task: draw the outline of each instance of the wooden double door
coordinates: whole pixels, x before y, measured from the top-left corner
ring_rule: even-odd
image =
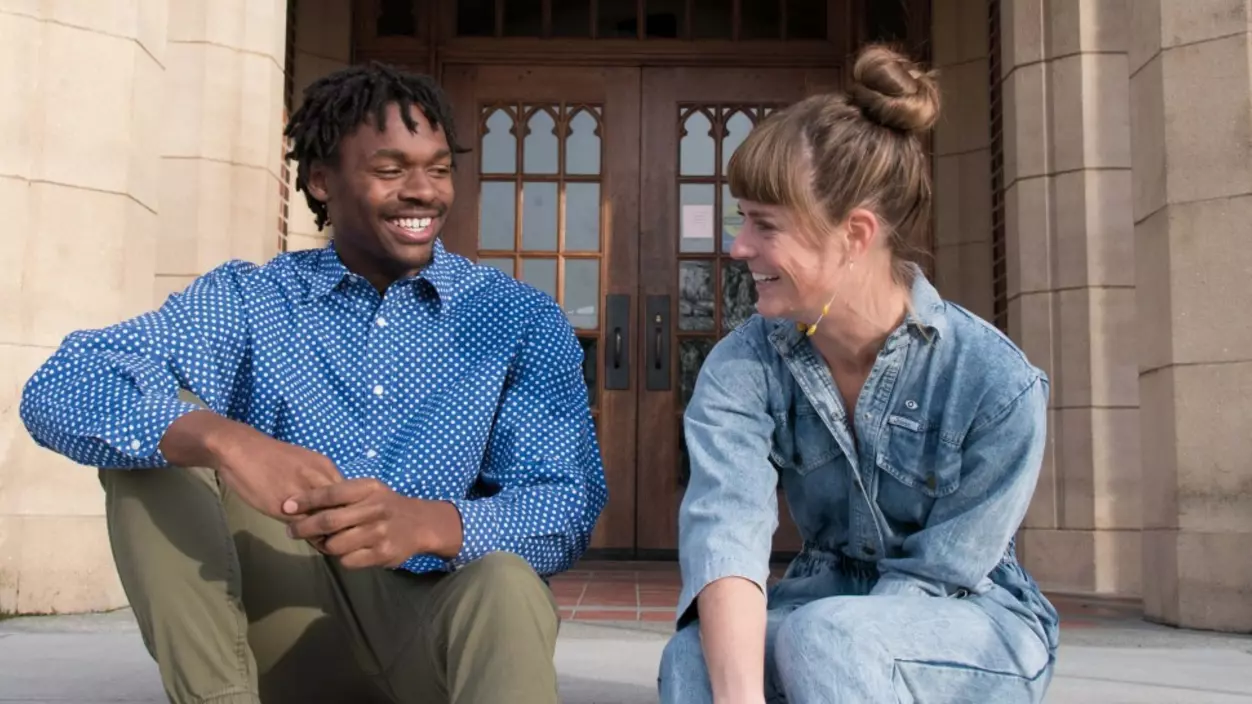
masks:
[[[770,112],[810,94],[836,87],[840,76],[834,69],[447,66],[442,79],[455,108],[459,142],[473,150],[464,156],[456,176],[457,198],[444,239],[449,249],[500,269],[551,294],[562,306],[585,348],[585,371],[611,494],[594,536],[593,549],[605,556],[665,557],[677,548],[677,512],[688,473],[680,420],[700,367],[715,342],[752,313],[756,295],[745,266],[728,257],[740,220],[725,180],[726,162],[754,125]],[[787,553],[799,545],[781,498],[780,527],[775,549]]]

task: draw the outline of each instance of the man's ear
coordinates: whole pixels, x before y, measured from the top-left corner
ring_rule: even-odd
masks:
[[[315,162],[310,168],[307,190],[315,199],[323,203],[327,203],[330,199],[328,187],[328,169],[324,163],[320,162]]]

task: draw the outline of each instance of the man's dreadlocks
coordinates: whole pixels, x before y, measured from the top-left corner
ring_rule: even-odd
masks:
[[[302,106],[292,115],[284,135],[292,140],[292,149],[286,156],[298,162],[296,189],[304,192],[319,231],[329,221],[327,207],[307,190],[311,166],[318,161],[333,166],[337,165],[339,143],[372,115],[380,132],[385,129],[386,107],[391,103],[397,103],[401,117],[410,132],[418,128],[411,115],[411,108],[416,105],[435,129],[442,126],[453,155],[468,151],[458,146],[450,107],[443,92],[429,76],[408,73],[378,62],[372,62],[342,69],[317,80],[305,90]]]

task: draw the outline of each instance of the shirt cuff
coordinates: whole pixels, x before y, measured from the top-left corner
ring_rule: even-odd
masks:
[[[701,592],[710,584],[720,579],[734,577],[746,579],[755,584],[763,593],[767,593],[767,584],[769,576],[768,559],[762,565],[751,561],[734,558],[722,558],[683,564],[683,584],[676,611],[678,625],[681,627],[695,618],[695,612],[692,608]]]
[[[462,499],[454,499],[449,501],[459,513],[462,527],[462,545],[460,553],[447,563],[454,569],[467,565],[493,551],[499,549],[500,532],[493,507],[482,500]]]
[[[439,557],[428,554],[420,554],[412,557],[402,564],[399,569],[418,574],[438,572],[447,572],[454,571],[453,566],[447,561]]]
[[[196,410],[205,410],[202,406],[165,396],[153,395],[144,397],[131,409],[131,418],[123,419],[98,433],[97,437],[122,455],[143,461],[143,466],[167,466],[168,462],[160,451],[159,446],[170,426],[181,417]]]

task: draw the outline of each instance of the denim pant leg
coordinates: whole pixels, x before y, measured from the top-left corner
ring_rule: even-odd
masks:
[[[999,704],[1036,704],[1042,700],[1052,675],[1052,658],[1044,643],[1024,620],[988,599],[977,597],[948,599],[919,596],[854,596],[822,598],[793,611],[779,627],[774,653],[787,704],[897,704],[955,704],[959,702],[995,702]]]
[[[661,704],[712,704],[713,698],[708,670],[702,648],[698,622],[692,622],[675,633],[665,647],[661,660],[658,679],[659,697]],[[779,676],[774,655],[774,648],[779,630],[792,608],[770,610],[767,615],[765,658],[765,676],[766,700],[768,704],[777,704],[784,702],[778,682]]]

